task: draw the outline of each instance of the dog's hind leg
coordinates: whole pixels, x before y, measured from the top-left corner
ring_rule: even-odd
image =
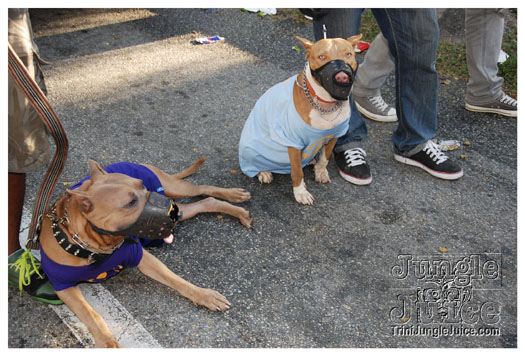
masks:
[[[251,198],[251,194],[243,188],[224,188],[204,185],[198,186],[185,181],[180,178],[185,177],[196,171],[196,168],[192,169],[200,161],[199,159],[193,166],[178,174],[169,174],[152,165],[142,164],[155,173],[160,180],[165,190],[165,194],[170,197],[176,199],[186,197],[190,197],[202,195],[214,197],[236,203],[240,203],[248,200]],[[205,160],[201,159],[201,163]]]
[[[200,213],[208,213],[215,212],[224,213],[238,218],[244,226],[251,228],[253,220],[251,213],[247,210],[233,205],[227,202],[216,199],[212,197],[207,198],[197,202],[186,204],[177,203],[177,205],[182,212],[182,217],[181,222],[191,218]]]

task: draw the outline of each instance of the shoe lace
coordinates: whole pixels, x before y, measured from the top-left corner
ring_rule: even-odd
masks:
[[[423,149],[430,157],[432,159],[438,164],[440,164],[448,160],[448,156],[446,156],[438,145],[431,140],[428,140],[426,144],[424,149]]]
[[[344,154],[346,161],[347,165],[351,167],[367,163],[364,159],[365,156],[366,158],[366,153],[363,149],[359,148],[353,148],[355,149],[350,149],[345,151]]]
[[[377,95],[379,96],[372,97],[370,98],[370,102],[377,108],[381,111],[385,111],[388,107],[388,105],[384,100],[381,95]]]
[[[505,95],[502,96],[499,101],[503,103],[512,106],[516,106],[517,108],[517,101],[511,97],[505,94]]]
[[[35,260],[29,249],[27,250],[13,263],[8,267],[15,269],[15,271],[19,272],[19,285],[20,293],[22,293],[23,287],[29,285],[31,281],[31,277],[35,272],[40,278],[44,278],[39,271],[41,264]]]

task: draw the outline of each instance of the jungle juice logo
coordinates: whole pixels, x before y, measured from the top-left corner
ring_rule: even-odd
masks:
[[[472,254],[465,256],[450,255],[434,256],[415,256],[408,254],[399,254],[391,269],[391,276],[396,279],[398,285],[395,305],[390,310],[390,319],[393,336],[429,336],[433,337],[450,336],[498,336],[501,307],[493,293],[502,289],[501,254],[495,253],[487,254]]]

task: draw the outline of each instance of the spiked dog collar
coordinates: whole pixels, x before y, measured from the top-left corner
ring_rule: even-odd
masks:
[[[67,228],[69,224],[66,207],[64,205],[64,216],[60,218],[57,214],[57,202],[55,202],[46,216],[51,220],[53,234],[58,244],[68,253],[76,257],[87,259],[89,264],[96,262],[102,261],[108,258],[125,242],[131,242],[136,243],[137,241],[131,238],[127,238],[119,243],[115,246],[109,249],[101,249],[91,246],[80,238],[80,236],[76,232],[69,238],[60,225],[61,225]]]

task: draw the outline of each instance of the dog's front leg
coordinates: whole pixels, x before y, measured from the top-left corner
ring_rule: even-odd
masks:
[[[96,347],[116,348],[120,347],[116,337],[112,334],[103,318],[86,302],[79,287],[75,286],[57,292],[57,296],[68,306],[87,327],[94,339]]]
[[[306,205],[312,205],[314,199],[312,195],[306,190],[306,186],[304,182],[304,174],[302,169],[301,158],[301,154],[302,154],[300,150],[292,147],[288,147],[288,152],[290,160],[291,166],[291,178],[292,180],[294,197],[298,203]]]
[[[337,141],[337,137],[329,141],[326,145],[324,145],[319,155],[319,159],[317,163],[316,163],[314,167],[315,177],[316,182],[321,183],[330,183],[330,178],[328,172],[326,168],[331,157],[334,148]]]
[[[143,250],[143,258],[138,266],[139,270],[147,276],[155,280],[176,290],[177,292],[191,301],[195,304],[204,306],[212,311],[225,311],[230,308],[230,304],[226,298],[214,290],[198,287],[185,280],[174,273],[162,262],[145,250]]]

